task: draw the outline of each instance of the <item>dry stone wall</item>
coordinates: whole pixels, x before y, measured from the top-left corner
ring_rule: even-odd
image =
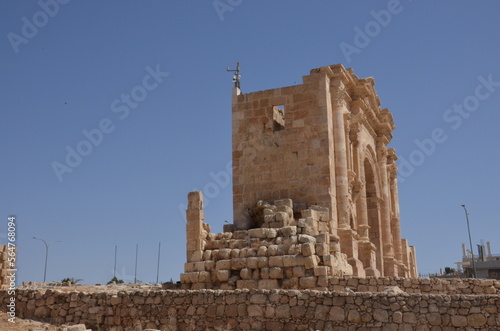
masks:
[[[500,295],[482,295],[408,294],[390,286],[385,293],[347,292],[304,290],[261,290],[251,289],[233,290],[117,291],[92,293],[55,290],[18,290],[16,300],[18,317],[42,319],[56,323],[82,323],[95,330],[141,330],[148,329],[171,330],[420,330],[465,330],[470,327],[476,330],[498,330],[500,326]],[[0,291],[1,310],[9,299],[5,291]]]

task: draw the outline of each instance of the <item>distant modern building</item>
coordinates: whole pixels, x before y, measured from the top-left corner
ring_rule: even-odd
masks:
[[[478,253],[474,255],[474,260],[477,274],[476,277],[481,278],[500,279],[500,255],[493,255],[491,252],[491,246],[489,241],[487,241],[486,246],[482,245],[478,245]],[[462,273],[467,276],[473,276],[473,270],[472,255],[471,250],[466,249],[466,246],[463,242],[462,247],[463,256],[461,262],[456,262],[458,272]]]

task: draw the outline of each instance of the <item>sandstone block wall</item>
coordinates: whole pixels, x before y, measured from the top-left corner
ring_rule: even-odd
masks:
[[[100,330],[142,330],[147,328],[165,330],[335,330],[463,330],[469,328],[477,330],[498,330],[500,326],[500,295],[448,295],[442,294],[372,293],[366,292],[354,293],[307,290],[243,290],[156,291],[129,291],[92,293],[78,292],[65,292],[57,290],[17,290],[17,316],[25,318],[44,319],[53,323],[84,323],[87,327]],[[5,291],[0,291],[1,310],[5,310],[9,298]]]
[[[185,271],[181,276],[181,281],[186,289],[218,288],[223,289],[251,288],[268,289],[286,288],[293,289],[328,289],[329,278],[352,274],[352,268],[347,261],[347,256],[340,251],[338,236],[329,233],[329,213],[328,208],[313,206],[298,212],[299,205],[295,204],[289,199],[276,200],[273,205],[261,201],[251,211],[255,224],[260,227],[247,230],[234,230],[231,225],[226,226],[226,232],[216,234],[208,232],[209,227],[202,220],[202,201],[201,192],[191,192],[188,197],[189,203],[187,213],[187,261]],[[298,221],[293,217],[300,214]]]
[[[0,289],[8,289],[10,285],[10,279],[6,277],[10,274],[10,269],[14,269],[16,267],[11,266],[8,259],[14,254],[14,258],[16,253],[16,249],[14,248],[8,249],[10,248],[6,245],[0,245]]]
[[[233,199],[234,225],[237,230],[246,230],[257,227],[251,213],[252,206],[260,200],[272,201],[289,198],[309,204],[328,208],[330,214],[328,226],[331,234],[340,236],[341,253],[346,254],[355,276],[369,276],[416,277],[418,274],[414,247],[408,247],[401,237],[397,176],[396,154],[394,149],[388,147],[395,127],[391,111],[380,107],[381,102],[376,92],[374,78],[358,78],[352,70],[339,65],[333,65],[313,69],[302,79],[302,84],[242,94],[238,87],[233,89],[232,103]]]

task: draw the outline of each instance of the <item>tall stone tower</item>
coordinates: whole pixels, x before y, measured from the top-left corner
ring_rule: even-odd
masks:
[[[389,110],[380,108],[380,101],[374,88],[374,78],[358,78],[351,69],[345,69],[341,64],[312,69],[309,75],[303,77],[303,84],[243,94],[238,87],[233,89],[232,104],[232,125],[234,230],[247,230],[260,226],[252,213],[252,207],[259,201],[290,199],[303,209],[313,205],[329,208],[328,232],[333,236],[339,236],[341,252],[346,254],[356,276],[386,276],[417,277],[415,248],[407,245],[407,240],[401,239],[395,150],[386,146],[391,141],[394,127],[393,118]]]

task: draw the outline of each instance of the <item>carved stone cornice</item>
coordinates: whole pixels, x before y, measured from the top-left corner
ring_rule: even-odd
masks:
[[[353,145],[358,145],[359,141],[359,133],[361,130],[361,126],[359,122],[356,122],[352,123],[352,121],[350,125],[349,138],[350,140]]]
[[[388,162],[395,163],[395,162],[398,158],[396,154],[396,152],[394,148],[388,148]]]
[[[394,163],[390,163],[392,164],[388,164],[387,168],[388,170],[389,177],[392,181],[393,180],[397,178],[397,172],[398,168],[396,164]]]
[[[377,157],[379,161],[381,161],[386,162],[388,154],[387,147],[384,145],[377,142],[377,148],[376,153],[377,151]]]

